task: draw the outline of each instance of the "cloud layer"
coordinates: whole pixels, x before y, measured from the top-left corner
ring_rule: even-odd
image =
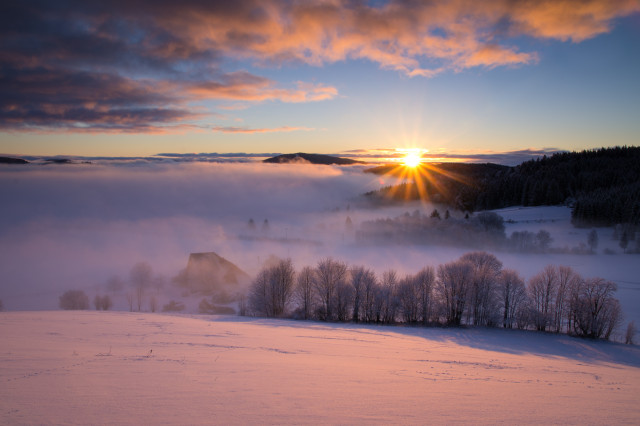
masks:
[[[522,51],[515,41],[523,37],[578,42],[609,31],[615,18],[640,11],[638,0],[557,0],[523,1],[497,0],[485,1],[461,0],[426,2],[405,0],[378,2],[346,0],[281,1],[271,0],[213,1],[187,0],[180,2],[158,0],[85,2],[64,0],[56,1],[5,2],[0,8],[0,130],[37,131],[166,132],[199,127],[192,124],[212,113],[199,104],[207,100],[309,102],[334,99],[339,91],[330,84],[298,81],[278,82],[243,69],[239,62],[254,68],[303,64],[318,66],[345,60],[364,59],[409,76],[431,77],[444,72],[476,67],[520,66],[537,62],[536,51]]]

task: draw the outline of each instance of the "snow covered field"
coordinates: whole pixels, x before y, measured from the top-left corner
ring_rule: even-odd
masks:
[[[354,424],[358,423],[377,424],[637,424],[640,414],[640,351],[639,347],[576,339],[565,336],[516,331],[380,327],[224,317],[170,316],[151,313],[43,311],[39,312],[0,312],[0,424]]]

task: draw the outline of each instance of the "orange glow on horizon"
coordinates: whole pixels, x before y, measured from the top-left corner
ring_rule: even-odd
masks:
[[[421,162],[422,161],[421,157],[417,154],[416,153],[410,152],[403,159],[403,164],[408,167],[413,168],[417,167]]]

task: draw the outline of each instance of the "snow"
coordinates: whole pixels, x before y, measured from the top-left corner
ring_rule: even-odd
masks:
[[[0,382],[0,424],[347,424],[425,424],[462,423],[485,424],[636,424],[640,415],[640,348],[633,346],[576,339],[568,336],[505,330],[384,327],[231,317],[179,316],[145,313],[107,312],[0,312]]]

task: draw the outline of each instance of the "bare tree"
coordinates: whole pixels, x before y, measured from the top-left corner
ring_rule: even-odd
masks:
[[[302,313],[303,320],[312,318],[315,306],[313,281],[314,279],[314,270],[310,267],[306,266],[298,273],[297,280],[297,284],[294,291],[294,297]]]
[[[492,254],[485,252],[473,252],[463,255],[459,260],[469,262],[473,268],[473,278],[470,290],[470,304],[466,322],[472,323],[469,317],[473,317],[473,325],[489,325],[495,322],[496,318],[491,317],[497,312],[496,305],[496,288],[501,269],[503,264]]]
[[[437,286],[444,308],[445,317],[448,324],[457,326],[461,324],[466,302],[473,278],[473,265],[465,261],[459,260],[438,266],[438,284]]]
[[[134,312],[133,311],[135,296],[133,291],[127,291],[126,295],[126,299],[129,307],[130,312]]]
[[[636,327],[634,321],[632,321],[628,323],[628,324],[625,335],[625,344],[634,344],[633,340],[636,333]]]
[[[417,287],[419,294],[421,318],[423,325],[428,324],[431,319],[432,303],[432,295],[435,283],[435,272],[433,267],[429,266],[421,269],[413,278],[413,284]]]
[[[419,285],[416,285],[417,280],[412,276],[408,275],[401,279],[398,284],[398,300],[400,312],[405,323],[417,323],[420,317],[420,305],[421,297]]]
[[[376,309],[379,291],[379,287],[377,279],[373,271],[369,269],[364,269],[362,277],[362,320],[366,322],[372,322],[376,320],[376,315],[377,311]]]
[[[271,298],[269,291],[269,273],[268,268],[263,268],[258,273],[256,277],[253,281],[250,287],[249,300],[249,306],[251,314],[256,315],[273,316],[273,311],[271,310],[271,306],[269,302]]]
[[[320,319],[327,320],[333,320],[335,317],[335,296],[336,290],[339,284],[343,283],[346,278],[347,272],[347,266],[344,262],[337,261],[331,258],[327,258],[320,261],[315,269],[314,280],[314,287],[321,303],[320,312]]]
[[[547,251],[553,240],[549,232],[545,230],[540,230],[535,236],[536,245],[539,251],[543,253]]]
[[[534,323],[537,330],[541,331],[545,331],[554,318],[553,307],[554,309],[554,299],[557,292],[558,282],[558,275],[555,267],[549,264],[545,269],[531,278],[529,282],[528,288],[533,305],[534,311]]]
[[[600,278],[593,278],[582,281],[577,292],[577,298],[573,301],[574,305],[572,309],[574,316],[574,320],[573,324],[575,333],[580,336],[594,338],[602,338],[609,339],[612,332],[619,325],[621,318],[621,311],[619,301],[613,297],[613,293],[617,290],[617,286],[613,283]]]
[[[152,295],[150,298],[149,305],[150,311],[153,313],[155,313],[157,309],[158,305],[157,299],[155,295]]]
[[[164,288],[166,281],[165,277],[161,275],[157,275],[152,279],[151,284],[151,286],[156,290],[156,294],[160,294],[160,291]]]
[[[499,293],[500,295],[503,313],[502,318],[502,324],[504,328],[512,328],[517,319],[521,309],[525,309],[528,307],[527,300],[527,295],[524,281],[515,270],[506,269],[501,271],[498,282]]]
[[[567,266],[559,266],[557,269],[557,284],[554,307],[552,325],[557,333],[563,331],[564,325],[563,323],[565,318],[569,318],[568,314],[571,295],[574,288],[583,280],[573,269]],[[567,323],[567,331],[569,326]]]
[[[286,315],[293,292],[295,272],[290,258],[285,260],[279,260],[271,266],[266,266],[259,272],[250,289],[250,305],[253,312],[260,315],[280,317]]]
[[[124,289],[125,285],[124,281],[119,277],[117,276],[113,276],[108,279],[108,280],[106,284],[106,288],[108,292],[112,293],[113,296],[117,293],[118,293]]]
[[[381,291],[382,305],[382,322],[389,324],[394,323],[396,320],[398,305],[397,292],[398,280],[396,270],[388,270],[383,273],[380,291]]]
[[[587,240],[589,246],[591,251],[591,253],[595,253],[596,249],[597,249],[599,240],[598,235],[596,229],[592,229],[588,235]]]
[[[353,293],[352,320],[357,323],[362,315],[361,308],[364,304],[365,282],[366,275],[369,271],[362,266],[356,266],[351,268],[349,276],[350,276],[350,283]]]
[[[146,262],[137,262],[132,268],[130,272],[130,280],[135,292],[135,298],[138,312],[139,310],[140,312],[143,302],[145,290],[151,285],[152,279],[152,267]]]
[[[291,259],[284,260],[281,260],[274,266],[270,268],[270,284],[271,290],[273,315],[277,317],[284,316],[288,309],[293,292],[294,286],[295,271]]]
[[[343,280],[337,285],[335,295],[335,311],[336,319],[342,322],[347,321],[352,318],[351,307],[353,303],[353,289],[350,284],[349,284]]]

